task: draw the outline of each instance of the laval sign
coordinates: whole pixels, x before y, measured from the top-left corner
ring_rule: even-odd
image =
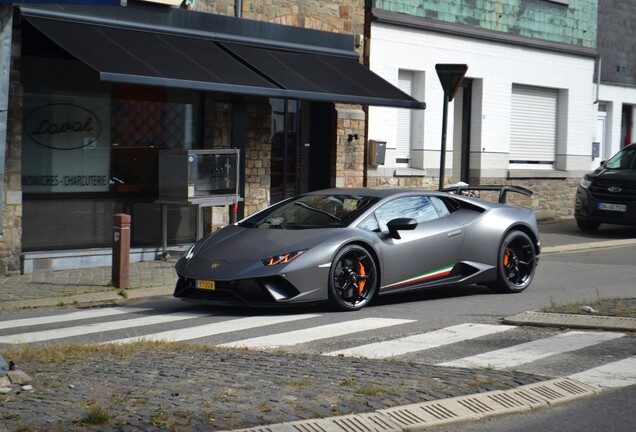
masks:
[[[98,116],[88,109],[77,105],[65,103],[55,103],[37,107],[29,113],[26,120],[26,133],[36,143],[47,148],[57,150],[74,150],[89,146],[97,141],[102,132],[102,124]]]

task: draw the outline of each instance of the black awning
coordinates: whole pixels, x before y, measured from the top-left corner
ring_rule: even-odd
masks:
[[[193,35],[153,31],[146,28],[131,28],[25,14],[27,21],[66,51],[98,72],[101,80],[111,82],[257,95],[272,97],[421,109],[425,108],[425,103],[417,101],[360,64],[355,57],[333,55],[325,53],[288,50],[277,47],[236,43]]]
[[[281,88],[289,92],[291,97],[299,99],[307,99],[369,105],[381,105],[410,108],[424,108],[424,104],[415,100],[362,65],[354,58],[306,52],[291,51],[241,44],[222,42],[221,44],[239,57],[253,68],[262,72]]]

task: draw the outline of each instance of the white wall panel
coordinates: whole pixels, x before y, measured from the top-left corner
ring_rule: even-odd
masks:
[[[425,111],[424,150],[439,150],[441,143],[442,110],[443,92],[435,71],[435,63],[459,63],[469,65],[466,77],[480,81],[480,92],[474,103],[481,103],[481,124],[473,126],[472,149],[495,154],[510,153],[510,114],[512,85],[516,84],[556,89],[567,96],[567,115],[561,120],[564,134],[559,136],[558,153],[579,158],[589,154],[596,127],[595,85],[593,81],[594,59],[473,39],[445,34],[374,23],[371,32],[370,69],[394,84],[398,84],[398,70],[403,69],[426,72],[425,90],[427,107]],[[391,124],[389,112],[397,110],[389,108],[369,107],[369,137],[389,141],[396,138],[395,124]],[[482,167],[470,167],[485,170],[500,170],[506,168],[485,166],[488,161],[501,158],[482,157]],[[440,162],[429,157],[430,161],[425,161],[425,168],[435,168]],[[449,124],[447,142],[452,142],[453,125]],[[449,106],[449,122],[452,118],[453,102]],[[577,168],[566,163],[566,169]],[[477,130],[480,137],[473,136]]]

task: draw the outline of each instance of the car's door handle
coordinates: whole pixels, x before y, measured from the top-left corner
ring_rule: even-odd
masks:
[[[448,237],[450,238],[455,237],[463,234],[463,230],[456,230],[448,233]]]

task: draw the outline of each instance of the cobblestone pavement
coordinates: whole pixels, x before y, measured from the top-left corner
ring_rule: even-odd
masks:
[[[19,367],[31,375],[33,390],[16,389],[0,397],[0,431],[69,431],[84,430],[119,431],[212,431],[237,429],[304,419],[321,418],[344,414],[369,412],[379,409],[500,389],[504,390],[539,381],[545,378],[521,373],[487,370],[474,371],[392,361],[278,353],[198,347],[182,345],[177,349],[153,345],[139,348],[103,346],[65,362],[47,362],[45,355],[20,361]],[[100,412],[109,418],[104,424],[90,425],[90,418]]]

